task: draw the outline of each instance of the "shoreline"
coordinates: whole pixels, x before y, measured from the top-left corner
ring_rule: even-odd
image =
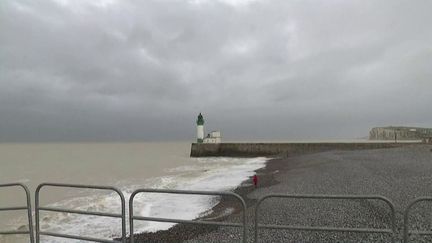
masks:
[[[219,226],[194,225],[190,224],[181,223],[175,225],[167,230],[162,230],[154,232],[134,233],[134,241],[138,243],[143,242],[150,242],[155,243],[159,242],[170,243],[176,243],[194,239],[198,236],[210,233],[219,229]],[[228,217],[241,214],[241,205],[237,200],[232,197],[228,197],[222,196],[217,204],[203,214],[208,214],[208,215],[196,218],[195,220],[205,220],[217,222],[225,221]],[[259,179],[257,188],[261,188],[271,186],[279,183],[275,180],[274,176],[278,171],[282,170],[282,163],[277,163],[281,158],[268,158],[264,167],[254,170]],[[242,197],[246,204],[246,209],[256,205],[256,200],[248,198],[247,195],[256,189],[253,184],[252,177],[249,177],[232,191]],[[130,237],[128,237],[126,242],[130,242]]]

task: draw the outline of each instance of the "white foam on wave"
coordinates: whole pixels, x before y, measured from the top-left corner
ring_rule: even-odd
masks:
[[[161,178],[161,184],[155,184],[153,188],[176,189],[182,190],[227,191],[234,189],[238,186],[245,180],[254,174],[254,171],[264,166],[267,158],[254,158],[250,159],[238,158],[198,158],[194,166],[181,167],[168,170],[182,173],[166,178]],[[219,197],[211,196],[203,196],[163,194],[142,194],[136,197],[135,208],[144,208],[138,212],[139,215],[155,217],[180,219],[187,220],[192,220],[206,213],[219,202]],[[175,224],[152,222],[136,222],[136,228],[138,232],[149,231],[151,232],[170,228]]]
[[[140,185],[124,181],[120,187],[127,201],[134,190],[140,188],[177,189],[182,190],[227,191],[235,188],[248,178],[253,175],[255,170],[263,167],[267,159],[263,158],[213,158],[196,158],[191,165],[168,169],[166,176],[150,178]],[[209,210],[219,202],[219,197],[209,196],[143,193],[136,196],[134,202],[134,215],[191,220],[209,213]],[[42,230],[67,234],[105,238],[109,239],[121,236],[121,220],[112,218],[73,214],[44,212],[41,223]],[[61,201],[48,206],[80,210],[115,213],[120,212],[120,199],[114,192],[105,194],[94,194]],[[142,221],[135,221],[135,232],[151,232],[168,229],[175,223],[166,223]],[[51,243],[58,242],[73,242],[65,239],[44,237],[42,241]]]

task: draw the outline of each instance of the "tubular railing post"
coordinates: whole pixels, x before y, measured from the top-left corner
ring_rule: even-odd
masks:
[[[129,199],[129,220],[130,238],[130,243],[134,243],[134,238],[133,231],[134,233],[134,228],[133,209],[133,200],[135,196],[138,192],[136,191],[134,191],[131,195]]]
[[[0,184],[0,187],[11,187],[16,186],[21,187],[25,191],[26,197],[26,207],[16,207],[12,210],[26,210],[27,212],[28,224],[29,228],[28,232],[24,231],[25,232],[21,232],[13,231],[9,233],[11,234],[16,234],[27,233],[29,234],[30,242],[33,243],[35,242],[34,235],[34,231],[32,218],[32,214],[31,199],[29,190],[27,186],[21,183],[10,183],[6,184]],[[5,211],[8,211],[12,209],[10,209],[5,209]]]
[[[258,200],[255,208],[254,223],[254,242],[257,243],[258,243],[258,221],[259,205],[261,204],[261,200],[262,201],[267,197],[264,197]]]
[[[125,199],[123,193],[119,190],[115,191],[117,192],[121,199],[121,203],[122,217],[121,219],[122,223],[122,242],[125,243],[126,243],[126,204]]]
[[[246,210],[247,206],[243,198],[242,198],[238,195],[236,194],[239,198],[242,204],[243,210],[242,209],[243,213],[243,243],[247,243],[247,229],[246,222],[247,224],[246,219]]]
[[[28,219],[30,235],[30,241],[33,242],[34,242],[34,232],[32,216],[31,199],[29,190],[26,185],[20,184],[24,189],[26,194],[27,206],[28,207],[27,210]]]
[[[43,185],[44,184],[39,184],[35,192],[35,223],[36,243],[40,243],[40,237],[39,233],[40,229],[39,218],[39,194],[40,190]]]
[[[391,242],[395,243],[396,237],[396,224],[395,209],[393,203],[388,199],[384,197],[375,195],[304,195],[270,194],[272,195],[267,195],[259,199],[256,205],[255,212],[255,221],[254,219],[255,227],[255,237],[254,242],[258,243],[258,231],[260,227],[264,227],[270,229],[301,230],[314,231],[337,232],[345,232],[368,233],[382,233],[391,234]],[[346,200],[378,200],[384,202],[389,206],[391,213],[391,230],[371,228],[346,228],[324,227],[293,226],[291,225],[266,225],[260,226],[258,223],[259,211],[259,207],[262,202],[269,198],[281,198],[304,199],[310,199],[327,200],[331,199]]]
[[[125,199],[123,193],[118,189],[114,187],[105,186],[85,185],[69,184],[53,183],[41,183],[37,188],[35,194],[35,207],[36,239],[36,243],[40,243],[40,235],[50,236],[64,238],[75,239],[87,241],[104,242],[117,242],[119,241],[106,240],[94,238],[77,236],[63,234],[59,233],[45,232],[41,232],[40,227],[40,210],[47,211],[70,213],[79,214],[101,216],[106,217],[121,218],[122,224],[122,234],[121,242],[126,243],[126,210]],[[105,190],[112,191],[118,194],[120,198],[121,202],[121,215],[117,214],[97,212],[90,212],[86,211],[56,208],[44,207],[40,207],[40,193],[41,189],[45,186],[67,188],[91,189],[100,190]]]
[[[226,226],[233,227],[242,227],[242,242],[247,243],[246,212],[246,204],[243,198],[237,194],[232,192],[210,191],[202,191],[180,190],[174,190],[152,189],[136,189],[131,195],[129,201],[129,212],[130,234],[130,242],[134,243],[134,220],[157,221],[161,222],[186,223],[206,225]],[[134,216],[133,203],[135,196],[140,193],[159,193],[172,194],[195,195],[220,196],[229,196],[234,198],[241,203],[243,212],[242,217],[242,224],[205,221],[183,220],[178,220],[167,218],[154,218],[148,217]]]

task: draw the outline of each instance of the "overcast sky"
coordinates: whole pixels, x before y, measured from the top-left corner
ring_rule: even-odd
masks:
[[[220,129],[227,140],[355,138],[367,136],[370,127],[388,125],[407,125],[432,127],[432,13],[432,1],[428,0],[309,0],[237,0],[233,1],[223,0],[39,0],[0,0],[0,142],[72,141],[193,140],[196,135],[195,121],[198,113],[202,112],[206,120],[206,131]]]

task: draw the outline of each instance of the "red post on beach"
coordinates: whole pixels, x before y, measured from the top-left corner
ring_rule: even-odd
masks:
[[[253,176],[253,181],[255,188],[257,188],[258,180],[258,178],[256,174]]]

